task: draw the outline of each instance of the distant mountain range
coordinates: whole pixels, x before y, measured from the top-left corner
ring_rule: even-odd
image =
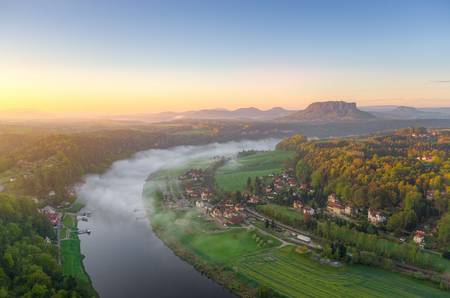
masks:
[[[252,107],[247,108],[242,108],[234,110],[220,109],[208,109],[175,113],[177,112],[169,112],[146,114],[125,115],[113,117],[116,119],[125,120],[141,120],[154,122],[187,119],[213,119],[236,120],[248,120],[265,121],[272,120],[284,117],[294,112],[296,112],[278,107],[267,110],[262,110]]]
[[[379,118],[396,119],[450,119],[450,108],[418,108],[406,106],[377,106],[373,107],[363,107],[360,109],[369,112]]]
[[[36,120],[47,119],[95,119],[99,119],[121,121],[135,121],[152,123],[186,119],[217,120],[237,120],[260,121],[301,122],[333,122],[370,121],[374,119],[382,120],[387,119],[409,120],[420,119],[450,119],[450,107],[438,108],[418,108],[406,106],[375,106],[357,107],[356,103],[351,103],[343,101],[328,101],[324,102],[315,102],[311,104],[304,110],[290,110],[279,107],[275,107],[268,110],[261,110],[254,107],[235,109],[237,110],[217,109],[208,109],[180,112],[145,113],[120,115],[90,115],[66,115],[30,110],[10,110],[0,111],[0,120],[23,120],[32,119]]]
[[[348,121],[366,120],[375,118],[375,116],[368,112],[362,111],[356,107],[356,103],[350,103],[342,101],[329,101],[325,102],[316,102],[311,104],[304,110],[298,111],[282,118],[282,120],[287,121],[312,122],[325,122]]]

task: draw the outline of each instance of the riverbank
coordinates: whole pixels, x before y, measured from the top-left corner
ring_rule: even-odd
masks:
[[[170,177],[154,174],[144,191],[144,197],[149,199],[152,211],[149,215],[151,224],[158,237],[181,258],[194,266],[197,270],[238,295],[245,297],[255,297],[269,288],[273,289],[271,295],[291,297],[307,296],[322,297],[353,297],[370,296],[389,297],[394,295],[400,297],[421,297],[425,296],[446,297],[447,293],[436,288],[432,283],[378,268],[351,264],[341,264],[337,266],[321,258],[315,251],[302,246],[276,244],[263,247],[251,244],[247,240],[260,237],[258,230],[239,228],[220,228],[194,208],[172,209],[164,205],[162,193],[158,194],[158,189],[175,194],[181,190],[173,189],[180,186],[175,182],[180,172],[174,171]],[[239,229],[249,237],[233,235],[233,231]]]
[[[251,232],[243,228],[228,230],[221,230],[216,227],[214,223],[206,222],[196,213],[189,214],[174,212],[162,209],[161,205],[157,202],[155,197],[153,217],[151,219],[151,225],[155,234],[179,257],[193,266],[196,270],[237,295],[244,297],[258,297],[258,294],[261,290],[257,281],[235,271],[230,261],[234,258],[238,257],[244,254],[252,253],[259,248],[255,238],[264,236],[255,231]],[[274,243],[269,247],[274,247],[280,245],[276,240],[269,236],[267,241],[271,241]],[[272,297],[283,297],[281,294]],[[170,226],[170,222],[176,224]],[[254,237],[251,235],[259,235]]]
[[[98,297],[98,295],[93,287],[92,282],[84,266],[83,262],[84,256],[81,252],[80,246],[81,242],[77,233],[78,223],[76,213],[64,213],[62,221],[62,226],[60,230],[60,252],[63,274],[67,276],[70,276],[78,280],[89,292],[91,297]]]

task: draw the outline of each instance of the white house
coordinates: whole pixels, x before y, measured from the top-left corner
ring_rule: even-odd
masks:
[[[424,240],[425,234],[425,232],[421,230],[416,230],[413,238],[413,241],[418,244],[422,244]]]
[[[381,211],[378,211],[373,209],[369,209],[368,212],[368,221],[371,223],[376,225],[381,224],[385,222],[387,218],[383,214]]]

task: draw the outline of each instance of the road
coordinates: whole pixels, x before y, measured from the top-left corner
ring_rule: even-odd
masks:
[[[312,237],[311,236],[310,234],[305,232],[286,225],[280,222],[274,220],[274,221],[277,226],[282,228],[293,233],[294,233],[308,237]],[[245,211],[248,215],[253,216],[263,221],[267,220],[272,221],[272,219],[261,214],[249,208],[245,208]],[[303,244],[315,249],[321,249],[321,246],[318,244],[313,242],[307,243],[296,239],[292,239],[290,240],[296,244]]]

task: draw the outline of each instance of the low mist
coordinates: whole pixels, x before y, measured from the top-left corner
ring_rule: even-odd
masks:
[[[265,139],[256,141],[247,141],[220,143],[212,143],[207,145],[195,146],[180,146],[167,149],[153,149],[135,154],[132,158],[115,162],[107,172],[101,175],[89,175],[85,177],[85,182],[76,188],[77,196],[82,202],[89,202],[90,211],[106,215],[116,222],[119,220],[134,220],[145,217],[144,204],[142,198],[143,187],[147,179],[151,174],[161,170],[173,168],[193,161],[202,158],[210,158],[217,156],[232,155],[244,150],[272,150],[279,141],[278,139]]]

